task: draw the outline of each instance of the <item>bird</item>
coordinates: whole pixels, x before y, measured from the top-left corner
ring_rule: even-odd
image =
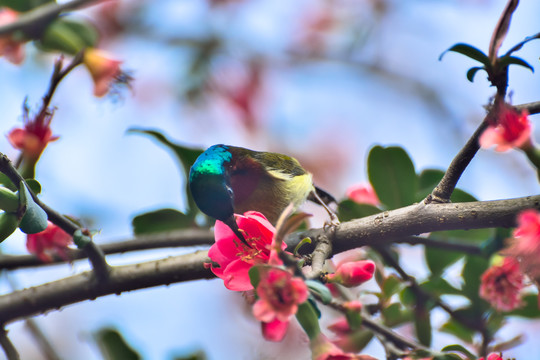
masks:
[[[295,158],[282,154],[270,152],[258,151],[230,145],[218,144],[210,147],[199,156],[190,168],[189,179],[189,186],[194,200],[199,209],[207,215],[223,222],[245,243],[245,239],[239,229],[233,214],[242,214],[248,211],[259,211],[274,225],[283,210],[291,203],[297,208],[308,199],[318,203],[328,211],[332,219],[332,223],[339,223],[335,214],[327,205],[336,201],[330,194],[314,185],[311,174],[303,168]]]

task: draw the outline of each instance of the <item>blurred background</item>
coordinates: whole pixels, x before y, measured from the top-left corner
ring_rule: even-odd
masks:
[[[38,164],[37,178],[43,186],[42,200],[60,212],[82,218],[89,227],[101,230],[95,241],[102,244],[132,237],[131,220],[136,214],[167,207],[182,210],[184,178],[171,154],[147,137],[125,132],[133,127],[160,130],[180,144],[202,147],[223,143],[294,155],[312,173],[317,184],[342,199],[348,186],[366,180],[365,159],[372,145],[400,145],[408,151],[418,170],[429,168],[445,169],[484,117],[484,107],[494,92],[481,72],[471,84],[465,77],[466,71],[477,63],[451,52],[439,61],[441,53],[457,42],[466,42],[487,52],[490,36],[507,1],[503,0],[155,0],[105,1],[75,13],[96,24],[102,36],[100,46],[122,61],[134,78],[132,90],[100,99],[92,97],[92,80],[86,71],[77,68],[61,84],[51,104],[57,107],[51,128],[61,139],[49,145]],[[240,295],[226,290],[220,280],[203,280],[101,298],[35,317],[64,359],[101,359],[94,334],[107,325],[118,329],[139,353],[148,359],[169,359],[201,350],[210,359],[310,359],[300,329],[294,328],[283,343],[273,344],[263,341],[256,321]],[[537,177],[522,153],[481,150],[457,185],[483,201],[539,194]],[[21,107],[26,97],[30,106],[38,106],[45,92],[56,54],[43,54],[28,43],[26,62],[17,67],[0,58],[1,134],[21,125]],[[540,1],[523,0],[515,13],[502,52],[539,30]],[[514,105],[540,100],[540,75],[520,67],[511,67],[509,88]],[[84,261],[73,264],[16,271],[11,276],[22,288],[78,273],[88,267]],[[43,358],[21,321],[7,327],[24,360]],[[109,257],[112,264],[126,264],[192,251],[171,249]],[[539,342],[529,341],[503,355],[520,359],[540,358]],[[515,321],[500,333],[511,337],[523,330],[530,341],[540,325]],[[2,243],[2,252],[26,254],[24,236],[20,232]],[[529,43],[516,54],[538,69],[539,41]],[[414,249],[408,249],[415,264],[405,265],[414,275],[423,273]],[[0,151],[15,159],[17,153],[1,135]],[[454,341],[451,336],[436,336],[434,349]],[[365,352],[383,358],[381,346],[372,343]],[[11,291],[2,281],[0,290]]]

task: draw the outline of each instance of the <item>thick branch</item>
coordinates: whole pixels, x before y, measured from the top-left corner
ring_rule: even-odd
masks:
[[[209,270],[205,269],[203,264],[209,260],[206,251],[202,251],[191,254],[172,257],[160,260],[131,265],[112,267],[110,271],[108,280],[104,282],[97,281],[92,272],[86,272],[60,280],[10,293],[0,297],[0,323],[8,323],[82,301],[112,294],[118,294],[127,291],[198,279],[212,278],[214,276]]]
[[[470,229],[504,227],[514,227],[516,215],[523,210],[531,208],[540,209],[540,195],[504,200],[462,203],[426,204],[422,203],[346,222],[337,227],[333,236],[333,253],[339,253],[346,250],[362,246],[380,245],[393,242],[395,239],[429,232],[460,229]],[[289,237],[289,249],[294,247],[302,239],[307,236],[315,240],[324,230],[320,229],[312,229],[293,237]],[[313,251],[313,245],[307,244],[300,249],[300,253],[309,253]]]

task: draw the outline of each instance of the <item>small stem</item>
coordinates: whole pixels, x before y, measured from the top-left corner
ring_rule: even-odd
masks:
[[[311,271],[306,274],[306,278],[310,279],[314,279],[319,278],[323,270],[324,264],[327,258],[331,257],[332,251],[332,245],[330,240],[326,234],[322,234],[316,238],[317,243],[313,252],[311,255]]]
[[[8,360],[19,360],[20,358],[19,354],[15,347],[8,337],[5,328],[1,328],[3,329],[0,329],[0,345],[1,345]]]
[[[478,246],[462,243],[456,243],[445,241],[436,240],[429,238],[425,238],[417,236],[409,236],[411,237],[400,238],[393,243],[407,243],[413,245],[423,245],[427,247],[449,250],[468,254],[477,255],[482,255],[482,248]]]
[[[40,200],[26,184],[26,182],[13,166],[11,162],[7,156],[0,152],[0,172],[4,173],[17,187],[22,182],[28,189],[35,203],[45,211],[50,221],[58,226],[72,236],[80,228],[70,220],[57,212],[42,202]],[[108,276],[109,270],[109,266],[106,261],[102,251],[91,241],[84,249],[87,253],[89,259],[92,264],[93,268],[96,272],[97,279],[104,280]]]

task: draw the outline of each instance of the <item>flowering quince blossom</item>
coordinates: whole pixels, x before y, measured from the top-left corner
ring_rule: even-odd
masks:
[[[378,360],[372,356],[366,355],[360,355],[352,353],[347,353],[345,352],[330,341],[324,334],[320,333],[316,338],[311,341],[310,345],[312,353],[312,359],[315,360]]]
[[[273,267],[271,268],[260,268],[261,279],[256,289],[256,292],[259,298],[253,306],[253,314],[258,320],[262,321],[263,333],[266,339],[273,341],[281,341],[287,331],[289,319],[298,311],[298,305],[306,301],[309,293],[306,285],[301,278],[295,277],[288,271],[280,268]]]
[[[492,353],[487,356],[487,360],[503,360],[503,359],[500,353]],[[482,357],[477,360],[484,360],[484,358]]]
[[[359,260],[361,261],[347,262],[338,265],[335,273],[326,275],[327,281],[331,283],[338,283],[347,287],[355,287],[371,279],[375,271],[375,263],[370,260]]]
[[[540,214],[538,211],[531,209],[522,211],[518,216],[517,221],[518,226],[513,233],[513,239],[510,240],[510,245],[504,252],[505,255],[509,255],[515,257],[520,261],[522,269],[525,272],[535,279],[540,277]]]
[[[347,189],[346,194],[347,197],[357,203],[362,204],[369,204],[375,206],[380,205],[380,201],[377,196],[372,186],[368,183],[357,184],[353,185]]]
[[[53,259],[53,255],[57,255],[66,260],[68,260],[68,255],[67,250],[69,245],[72,244],[72,236],[70,235],[53,223],[49,222],[47,227],[44,231],[34,234],[27,234],[27,241],[26,245],[29,252],[35,255],[44,262],[52,262]]]
[[[24,48],[24,43],[15,39],[12,34],[0,36],[0,56],[5,56],[7,60],[16,65],[21,64],[24,59],[25,55]],[[15,22],[19,16],[19,13],[9,8],[2,8],[0,11],[0,26],[6,25]]]
[[[208,255],[212,261],[218,264],[218,266],[210,265],[212,271],[215,275],[224,280],[224,283],[227,288],[234,291],[245,291],[253,289],[250,280],[248,272],[253,265],[268,264],[271,253],[271,247],[274,234],[276,230],[263,214],[253,211],[249,211],[242,215],[234,214],[239,227],[244,233],[246,240],[250,246],[248,246],[238,239],[231,229],[221,221],[216,221],[214,232],[216,242],[210,249]],[[286,244],[282,243],[282,250],[286,249]]]
[[[104,96],[109,90],[112,83],[122,74],[120,67],[122,61],[111,58],[107,52],[94,48],[89,48],[84,51],[83,62],[89,71],[94,82],[94,95],[98,97]]]
[[[520,293],[523,287],[523,282],[524,276],[520,270],[519,264],[517,260],[511,257],[506,257],[503,261],[502,265],[496,265],[491,267],[485,271],[481,278],[480,296],[487,301],[496,309],[500,311],[510,311],[517,308],[522,305],[521,297]]]
[[[519,112],[513,107],[506,103],[501,103],[498,110],[495,123],[489,125],[479,138],[479,143],[482,148],[488,148],[496,144],[495,151],[503,152],[516,147],[518,148],[526,146],[530,146],[531,124],[528,118],[528,113],[526,109]]]
[[[50,111],[41,112],[31,119],[30,119],[28,107],[25,105],[23,109],[23,118],[24,128],[15,128],[8,133],[7,138],[13,147],[22,151],[22,157],[34,163],[38,160],[48,143],[57,140],[59,136],[53,136],[50,127],[50,123],[52,119],[53,113]]]
[[[356,353],[362,350],[363,346],[361,341],[359,342],[357,338],[357,334],[361,336],[361,333],[358,333],[351,329],[347,320],[345,317],[341,317],[330,325],[328,327],[329,330],[333,332],[336,336],[332,341],[332,343],[342,350],[347,352]]]

